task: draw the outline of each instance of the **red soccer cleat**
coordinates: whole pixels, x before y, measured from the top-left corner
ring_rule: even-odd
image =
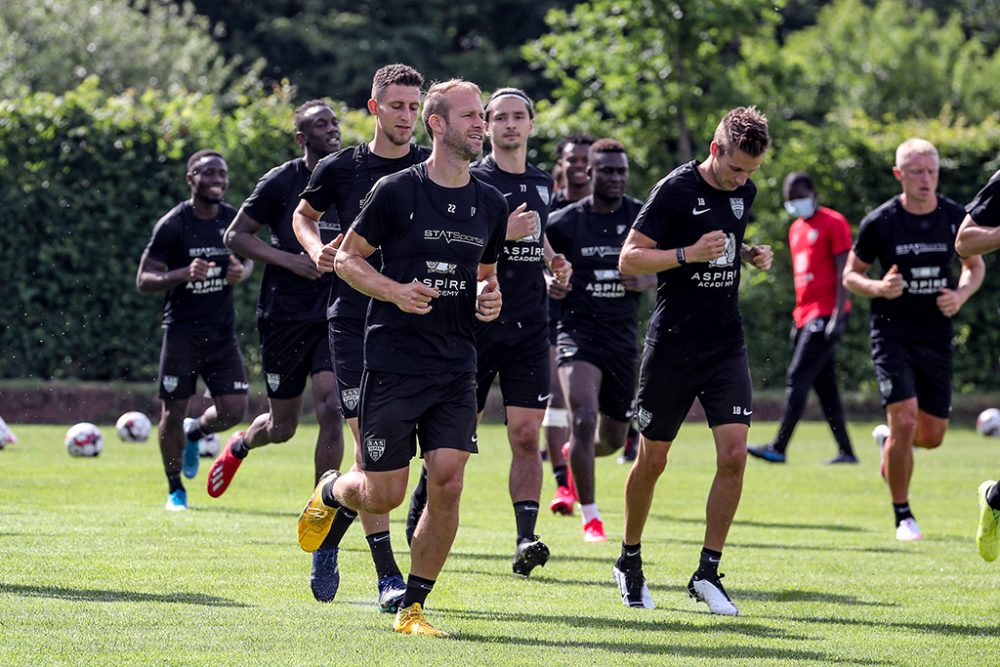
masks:
[[[583,527],[583,542],[605,542],[607,539],[601,519],[595,517],[588,522]]]
[[[549,503],[549,509],[554,513],[566,516],[573,516],[575,499],[573,494],[567,486],[558,486],[555,498]]]
[[[214,462],[207,477],[207,490],[209,495],[214,498],[220,497],[225,492],[235,475],[243,460],[232,454],[231,449],[232,445],[244,436],[244,432],[235,432],[228,440],[222,452]]]

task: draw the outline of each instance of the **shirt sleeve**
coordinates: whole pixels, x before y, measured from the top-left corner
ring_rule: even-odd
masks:
[[[1000,171],[998,171],[967,206],[966,210],[978,226],[1000,227]]]
[[[336,189],[338,158],[340,153],[333,156],[329,156],[318,163],[311,175],[305,190],[300,194],[300,198],[305,200],[315,211],[324,212],[334,207],[336,202]]]
[[[175,249],[177,237],[174,231],[174,226],[170,224],[170,219],[161,219],[154,227],[151,238],[146,248],[147,256],[150,258],[168,265],[172,253]]]
[[[277,220],[284,212],[290,193],[287,184],[281,182],[280,176],[281,172],[276,169],[270,171],[259,180],[254,190],[244,202],[242,207],[244,212],[257,223],[263,225],[270,225],[272,221]]]
[[[670,212],[667,202],[667,194],[669,189],[663,181],[654,186],[639,212],[632,227],[659,244],[659,242],[663,237],[670,218]]]
[[[493,202],[490,213],[492,218],[490,226],[492,233],[486,244],[481,260],[481,264],[493,264],[498,261],[506,237],[507,227],[507,219],[509,214],[508,205],[502,195],[498,197],[492,196]]]
[[[877,219],[873,218],[865,218],[862,222],[858,232],[857,238],[854,243],[853,250],[858,259],[868,264],[873,264],[878,256],[879,246],[879,239],[877,233]]]
[[[352,225],[352,229],[361,236],[372,246],[378,248],[392,236],[393,211],[402,210],[398,195],[398,181],[396,181],[397,187],[391,187],[384,178],[376,184],[366,197],[360,212]]]

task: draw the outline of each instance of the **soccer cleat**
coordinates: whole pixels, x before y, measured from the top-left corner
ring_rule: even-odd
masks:
[[[575,498],[568,486],[558,486],[555,498],[549,503],[549,509],[554,513],[566,516],[572,516],[574,511]]]
[[[312,567],[310,578],[310,586],[315,599],[320,602],[332,602],[339,588],[340,579],[338,559],[339,547],[321,548],[313,551]]]
[[[207,479],[207,490],[209,495],[214,498],[220,497],[225,492],[235,475],[243,460],[232,454],[231,448],[245,433],[241,431],[234,434],[229,438],[223,451],[215,461],[209,471]]]
[[[188,437],[188,432],[198,421],[192,418],[185,418],[183,424],[183,428],[185,439],[182,462],[182,472],[186,478],[194,478],[197,474],[199,467],[199,442]]]
[[[406,591],[406,585],[400,573],[388,576],[378,579],[378,606],[381,613],[396,613]]]
[[[979,552],[982,558],[989,562],[996,560],[1000,554],[1000,536],[997,531],[1000,527],[1000,510],[993,509],[987,502],[986,495],[996,482],[992,481],[985,481],[978,487],[978,492],[980,512],[980,521],[977,529],[976,540]]]
[[[786,462],[786,457],[785,453],[780,451],[775,448],[770,444],[757,446],[747,446],[747,453],[756,458],[769,462],[782,464]]]
[[[583,542],[607,542],[603,524],[600,518],[595,517],[586,523],[583,527]]]
[[[533,536],[531,540],[525,540],[519,543],[516,548],[512,563],[512,570],[514,574],[520,575],[528,577],[533,569],[538,566],[545,566],[550,554],[548,547],[538,539],[538,536]]]
[[[168,511],[183,511],[188,509],[188,504],[186,490],[182,488],[169,493],[166,501],[165,508]]]
[[[841,452],[838,455],[830,459],[825,462],[826,465],[845,464],[858,464],[859,460],[855,455]]]
[[[425,619],[422,607],[420,603],[416,602],[408,607],[398,609],[393,628],[394,632],[405,634],[432,637],[449,637],[448,633],[435,628]]]
[[[884,424],[880,424],[873,429],[872,436],[876,444],[880,449],[884,448],[885,443],[890,434],[890,430],[888,426]]]
[[[900,522],[896,529],[896,539],[900,541],[913,541],[922,540],[924,536],[914,518],[906,518]]]
[[[633,462],[637,457],[639,442],[639,435],[634,426],[630,425],[626,438],[622,453],[617,459],[617,464],[627,464]]]
[[[322,475],[305,507],[302,511],[298,520],[297,531],[299,545],[305,552],[314,552],[320,547],[328,534],[337,508],[327,506],[322,499],[322,492],[327,483],[332,483],[342,475],[339,471],[329,470]]]
[[[622,601],[625,606],[636,608],[655,609],[655,604],[652,599],[642,571],[641,567],[634,570],[622,570],[620,558],[613,568],[612,575],[620,590]]]
[[[719,573],[718,578],[698,578],[696,573],[690,579],[687,587],[690,596],[696,601],[706,603],[711,613],[721,615],[734,616],[738,615],[738,610],[720,582],[724,575]]]

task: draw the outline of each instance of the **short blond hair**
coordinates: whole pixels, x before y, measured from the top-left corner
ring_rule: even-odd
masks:
[[[940,161],[938,152],[935,146],[930,142],[921,138],[910,138],[899,145],[896,150],[895,161],[895,167],[900,168],[912,155],[927,155],[931,156],[938,162]]]
[[[439,115],[447,120],[450,106],[447,97],[450,92],[464,89],[475,93],[478,97],[482,98],[482,90],[474,83],[457,78],[446,81],[434,83],[429,89],[425,99],[422,119],[429,137],[434,137],[428,121],[431,115]]]

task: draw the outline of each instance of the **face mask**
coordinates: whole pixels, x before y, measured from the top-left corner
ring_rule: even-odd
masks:
[[[796,199],[784,202],[785,210],[791,215],[807,219],[812,217],[816,209],[815,201],[811,198]]]

